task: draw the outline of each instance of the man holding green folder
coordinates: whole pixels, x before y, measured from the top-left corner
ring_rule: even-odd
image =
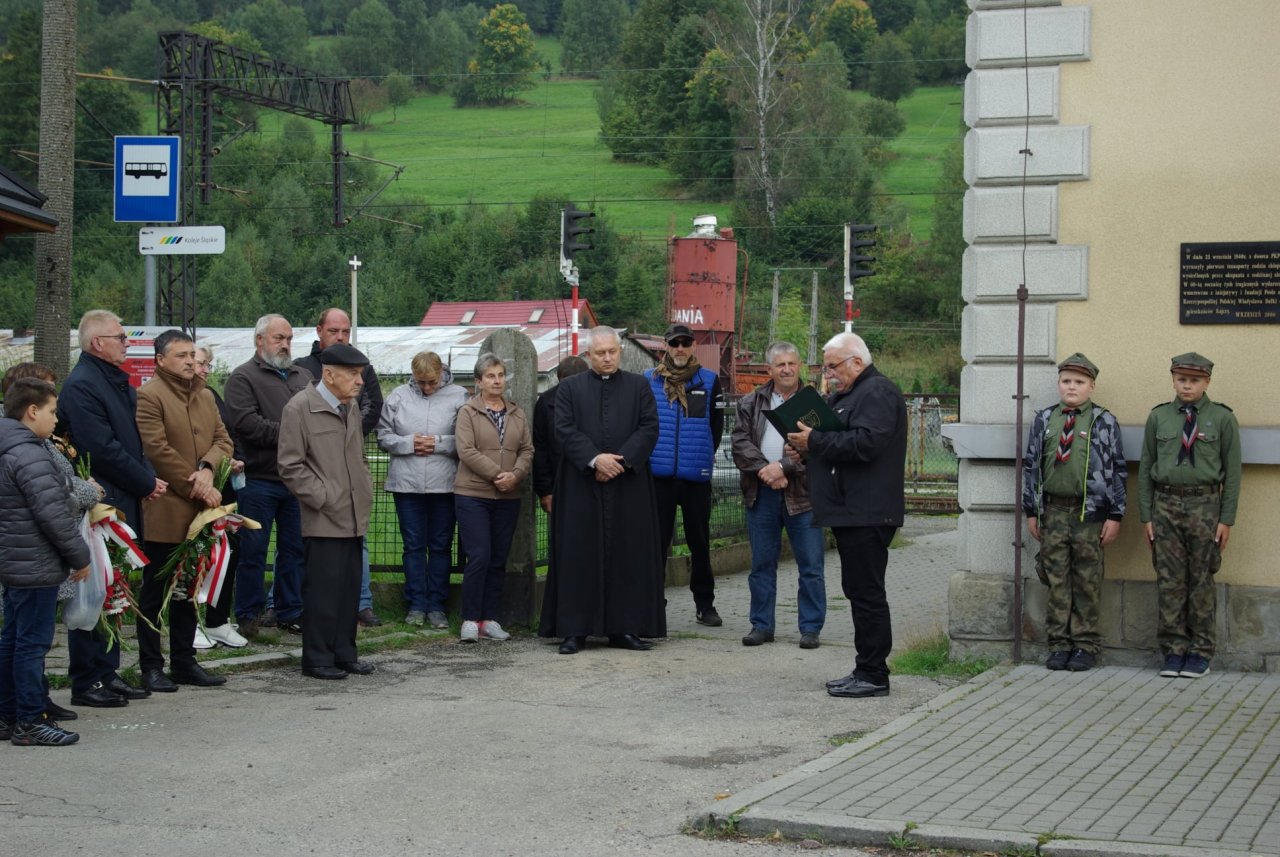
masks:
[[[884,585],[889,543],[904,519],[904,474],[907,439],[907,418],[904,398],[899,388],[872,365],[872,357],[864,341],[853,333],[840,333],[824,345],[823,370],[831,391],[826,401],[841,427],[815,429],[801,420],[786,439],[806,459],[814,526],[831,526],[840,557],[843,593],[851,600],[857,662],[850,674],[826,683],[830,696],[856,698],[888,696],[889,688],[888,656],[892,647],[891,619]]]

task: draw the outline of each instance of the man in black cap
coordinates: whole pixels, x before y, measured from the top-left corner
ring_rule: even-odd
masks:
[[[357,661],[356,635],[361,573],[361,554],[372,505],[372,480],[363,456],[363,436],[358,405],[363,369],[369,362],[365,355],[347,344],[334,344],[321,353],[322,374],[317,383],[294,396],[282,410],[278,456],[280,478],[300,502],[306,571],[303,584],[303,674],[320,679],[344,679],[348,673],[363,675],[373,671],[373,666]]]
[[[657,367],[644,373],[653,392],[659,415],[659,439],[650,461],[655,487],[663,552],[670,552],[677,505],[682,511],[685,539],[690,552],[690,589],[694,597],[697,623],[709,626],[721,626],[722,620],[714,606],[714,579],[710,562],[710,518],[712,495],[711,485],[715,456],[722,438],[724,418],[718,374],[700,366],[694,350],[694,338],[689,326],[673,323],[664,334],[668,350]]]

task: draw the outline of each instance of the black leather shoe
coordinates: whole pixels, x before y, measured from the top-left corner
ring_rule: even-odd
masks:
[[[1086,671],[1092,668],[1096,662],[1095,655],[1081,649],[1075,649],[1071,654],[1066,666],[1067,670],[1072,671]]]
[[[565,655],[570,655],[577,654],[586,644],[586,638],[579,636],[571,636],[565,638],[559,647],[559,653]]]
[[[114,693],[98,681],[89,690],[82,694],[71,696],[71,705],[86,707],[111,708],[123,707],[128,704],[128,700]]]
[[[277,619],[275,625],[281,632],[302,635],[302,627],[299,618],[293,619]]]
[[[818,632],[802,632],[799,644],[799,648],[808,650],[817,649],[820,645],[820,638]]]
[[[742,645],[751,647],[774,642],[774,633],[754,628],[742,638]]]
[[[1048,657],[1046,661],[1046,669],[1057,671],[1066,669],[1071,653],[1068,651],[1063,650],[1061,651],[1053,651]]]
[[[76,720],[78,717],[78,713],[71,709],[65,708],[57,704],[50,699],[46,700],[45,714],[48,719],[59,721],[65,721]]]
[[[365,675],[369,675],[375,671],[375,667],[371,664],[364,662],[355,661],[353,662],[339,662],[334,665],[348,674]]]
[[[841,677],[827,681],[824,686],[829,689],[849,682],[855,678],[854,674],[851,671],[851,673]]]
[[[611,647],[635,651],[645,651],[650,650],[653,646],[652,642],[642,640],[636,636],[631,634],[616,634],[609,636],[609,646]]]
[[[143,686],[150,692],[169,693],[178,691],[178,687],[161,669],[151,669],[143,672],[142,677]]]
[[[170,675],[173,682],[177,684],[204,687],[220,686],[226,684],[227,680],[225,676],[211,674],[198,664],[193,664],[180,668],[171,668]]]
[[[122,679],[117,677],[106,684],[107,689],[113,693],[127,700],[136,700],[148,698],[152,693],[144,688],[135,687],[129,684]]]
[[[875,684],[855,676],[847,682],[827,689],[828,694],[833,697],[854,698],[881,697],[889,695],[889,684]]]
[[[304,676],[325,680],[341,680],[346,679],[347,673],[342,669],[335,666],[327,666],[307,667],[303,666],[302,671]]]

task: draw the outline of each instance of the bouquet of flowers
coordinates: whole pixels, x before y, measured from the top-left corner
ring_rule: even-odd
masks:
[[[236,532],[242,527],[260,529],[260,523],[236,513],[237,504],[232,503],[207,509],[198,514],[188,529],[186,540],[175,549],[157,576],[169,580],[161,608],[161,616],[165,618],[171,599],[188,600],[194,604],[217,603],[221,593],[231,555],[228,535]],[[214,472],[214,487],[221,492],[231,472],[231,459],[224,457]]]
[[[137,603],[128,583],[126,569],[140,569],[150,561],[135,544],[136,535],[120,518],[116,509],[101,503],[90,512],[91,534],[97,536],[97,545],[90,545],[94,560],[92,574],[96,572],[100,563],[98,545],[105,547],[106,560],[102,570],[107,584],[105,597],[97,628],[108,642],[107,650],[120,641],[123,624],[128,612],[140,616]]]

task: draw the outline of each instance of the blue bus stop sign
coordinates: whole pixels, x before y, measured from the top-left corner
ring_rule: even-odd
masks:
[[[180,138],[173,136],[115,136],[114,141],[114,221],[119,222],[172,223],[180,220],[179,206]]]

